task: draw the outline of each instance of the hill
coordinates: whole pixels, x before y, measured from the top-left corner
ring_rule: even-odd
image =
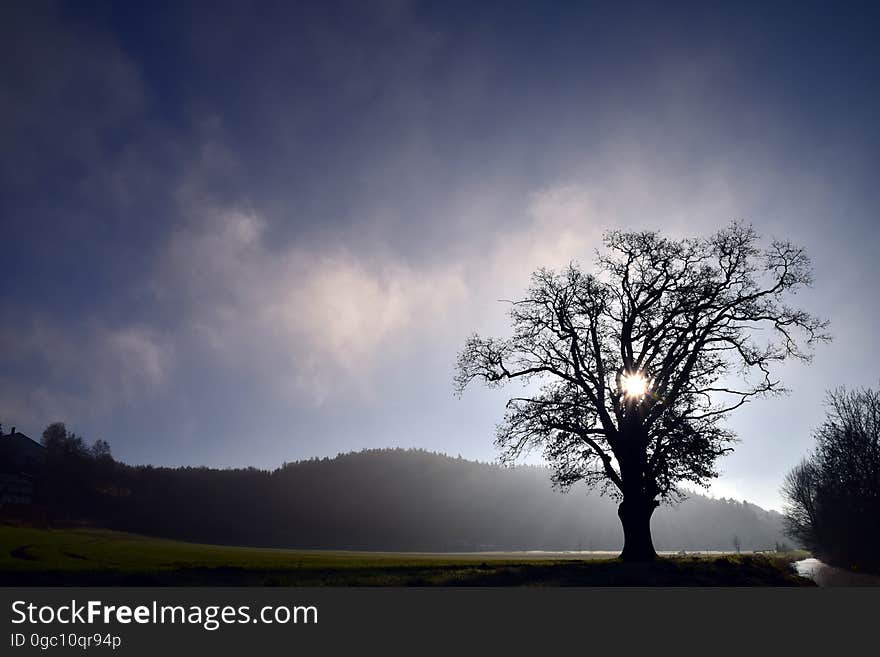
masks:
[[[428,551],[543,550],[618,550],[623,542],[614,501],[578,487],[564,494],[551,488],[547,469],[533,466],[507,468],[419,450],[385,449],[343,454],[336,457],[288,463],[275,470],[137,467],[106,461],[89,476],[89,490],[53,496],[56,500],[79,501],[55,516],[61,522],[85,521],[114,529],[192,541],[222,544],[306,549]],[[692,495],[679,505],[659,508],[652,522],[657,550],[732,550],[735,535],[744,550],[771,549],[783,540],[780,515],[748,503]]]

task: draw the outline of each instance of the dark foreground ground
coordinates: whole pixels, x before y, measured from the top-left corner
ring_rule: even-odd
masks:
[[[79,529],[50,530],[0,526],[0,585],[72,586],[77,585],[189,586],[208,585],[277,586],[813,586],[812,581],[796,575],[790,563],[808,555],[802,552],[665,556],[650,564],[624,564],[608,553],[474,553],[464,554],[309,551],[203,545],[153,538],[105,530]]]

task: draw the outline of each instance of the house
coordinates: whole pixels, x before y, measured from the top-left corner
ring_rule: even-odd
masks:
[[[13,429],[9,434],[3,434],[0,430],[0,509],[32,504],[34,495],[34,482],[45,467],[46,451],[44,447],[24,434]]]

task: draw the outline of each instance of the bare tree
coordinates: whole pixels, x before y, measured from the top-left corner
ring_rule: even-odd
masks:
[[[808,459],[804,459],[786,475],[782,488],[782,494],[786,502],[784,510],[785,529],[787,534],[802,545],[815,549],[816,543],[815,531],[817,516],[817,494],[819,471],[816,463]]]
[[[772,365],[790,358],[808,360],[814,343],[828,339],[825,322],[784,302],[786,296],[811,283],[810,262],[803,251],[787,242],[774,241],[762,250],[752,226],[736,223],[706,239],[671,240],[655,232],[608,232],[604,239],[606,253],[597,257],[595,273],[586,273],[573,264],[561,272],[537,270],[525,298],[511,303],[512,337],[504,338],[469,337],[458,359],[456,386],[459,393],[475,378],[495,387],[518,378],[530,393],[510,399],[496,441],[505,462],[511,462],[527,450],[539,447],[554,470],[554,482],[564,489],[581,480],[600,487],[621,500],[618,509],[625,537],[624,560],[649,560],[655,557],[649,521],[659,501],[677,496],[677,483],[687,481],[702,485],[717,474],[714,467],[717,458],[730,450],[734,435],[719,424],[724,416],[756,397],[784,390],[771,374]]]
[[[832,564],[880,571],[880,390],[839,388],[828,393],[826,419],[815,432],[816,446],[810,457],[804,460],[787,475],[782,490],[786,503],[784,510],[787,533],[822,558]]]

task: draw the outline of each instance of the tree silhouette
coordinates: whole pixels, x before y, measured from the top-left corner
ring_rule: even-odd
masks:
[[[827,419],[816,431],[816,447],[812,455],[804,460],[787,475],[782,491],[786,501],[785,514],[787,532],[822,558],[835,565],[880,570],[880,392],[869,389],[851,390],[840,388],[829,393]]]
[[[659,502],[677,496],[677,483],[687,481],[702,485],[716,475],[716,458],[729,451],[735,436],[719,424],[726,415],[756,397],[784,390],[771,376],[772,365],[790,358],[809,360],[811,346],[827,339],[827,322],[786,304],[786,296],[811,284],[810,262],[803,251],[787,242],[774,241],[762,250],[753,227],[736,222],[708,238],[671,240],[655,232],[607,232],[604,238],[606,253],[597,257],[595,273],[586,273],[572,263],[565,271],[537,270],[525,298],[511,303],[512,337],[504,338],[469,337],[458,359],[456,388],[459,393],[475,378],[493,387],[520,378],[530,394],[511,398],[496,440],[504,462],[511,462],[527,450],[539,447],[554,470],[554,482],[564,489],[581,480],[597,485],[621,500],[618,509],[625,537],[622,559],[651,561],[656,555],[650,534],[650,519]]]

